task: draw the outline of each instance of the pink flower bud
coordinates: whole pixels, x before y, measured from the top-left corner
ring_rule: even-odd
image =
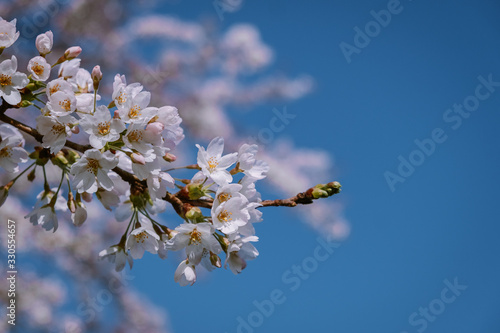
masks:
[[[97,65],[93,68],[91,76],[92,75],[93,82],[98,82],[102,80],[103,74],[102,73],[99,65]]]
[[[78,134],[79,132],[80,131],[78,126],[73,126],[75,127],[71,128],[71,132],[75,134]]]
[[[133,163],[136,163],[141,165],[145,165],[146,162],[144,156],[138,153],[132,153],[130,157]]]
[[[82,51],[81,47],[77,46],[74,46],[69,48],[65,51],[64,56],[65,60],[70,60],[75,58],[79,56]]]
[[[81,192],[81,197],[84,201],[89,202],[93,201],[92,200],[92,194],[91,194],[87,192],[83,192],[82,194]]]
[[[168,162],[174,162],[176,160],[176,156],[170,153],[166,153],[163,157],[164,160]]]
[[[37,36],[35,44],[37,49],[42,56],[46,55],[46,54],[50,53],[53,45],[53,34],[50,30],[45,33],[41,34]]]
[[[146,132],[154,136],[160,135],[164,128],[164,126],[162,123],[158,122],[154,122],[149,124],[146,126]]]

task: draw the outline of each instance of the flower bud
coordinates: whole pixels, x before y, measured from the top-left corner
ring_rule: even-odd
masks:
[[[337,194],[341,191],[341,187],[342,187],[340,183],[336,181],[332,182],[331,182],[327,184],[326,185],[326,189],[330,196],[331,195]]]
[[[20,107],[23,108],[28,107],[32,105],[33,105],[33,103],[29,101],[25,100],[22,100],[20,104]]]
[[[139,164],[141,165],[145,165],[146,162],[144,156],[139,153],[132,153],[130,156],[131,159],[133,163]]]
[[[71,132],[75,134],[77,134],[81,131],[80,130],[78,126],[75,126],[71,128]]]
[[[9,189],[8,185],[6,185],[1,188],[0,189],[0,207],[4,204],[7,198],[9,193]]]
[[[99,65],[96,65],[93,69],[91,75],[92,77],[94,90],[98,91],[97,90],[99,86],[99,84],[102,79],[103,75],[102,73]]]
[[[328,197],[329,196],[327,192],[320,188],[316,187],[314,189],[313,187],[312,195],[314,199],[323,198]]]
[[[53,34],[50,30],[46,32],[37,36],[36,41],[35,40],[36,47],[39,52],[41,56],[45,56],[46,54],[50,53],[53,45]]]
[[[203,189],[203,187],[201,183],[191,183],[186,186],[190,200],[196,200],[206,195]]]
[[[62,151],[59,151],[51,160],[53,164],[63,168],[69,164],[68,160],[67,160]]]
[[[203,220],[203,214],[200,208],[198,207],[192,207],[186,212],[185,217],[189,220],[198,222],[202,222]]]
[[[62,151],[64,152],[66,158],[70,164],[74,164],[80,157],[78,153],[76,151],[72,150],[63,149]]]
[[[27,177],[28,181],[33,182],[35,178],[36,166],[28,175]]]
[[[83,192],[82,194],[81,192],[81,197],[84,201],[89,202],[93,201],[92,200],[92,194],[91,194],[87,192]]]
[[[220,258],[217,254],[210,252],[210,261],[214,267],[220,268],[222,267],[221,263],[221,259]]]
[[[68,195],[67,206],[71,213],[75,213],[76,209],[76,202],[75,200],[72,192],[69,192]]]
[[[38,146],[34,148],[35,150],[31,153],[29,155],[30,158],[36,160],[36,164],[42,166],[46,164],[49,160],[50,155],[50,151],[41,147]]]
[[[70,60],[75,58],[79,56],[82,51],[81,47],[77,46],[74,46],[67,49],[64,54],[64,59],[66,60]]]
[[[162,123],[158,122],[152,122],[154,123],[149,123],[146,127],[146,132],[148,132],[153,135],[161,135],[162,132],[164,128],[164,126]]]
[[[82,225],[86,220],[87,218],[87,214],[86,207],[81,202],[77,202],[76,210],[75,210],[74,214],[72,214],[71,218],[74,225],[78,227]]]
[[[175,155],[170,153],[166,153],[163,157],[164,160],[168,162],[173,162],[177,159]]]

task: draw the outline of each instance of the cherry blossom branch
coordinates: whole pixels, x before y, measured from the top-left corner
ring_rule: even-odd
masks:
[[[0,120],[13,126],[31,136],[36,140],[41,143],[42,141],[42,136],[37,130],[14,119],[6,115],[5,112],[9,107],[10,105],[4,102],[0,106]],[[88,149],[93,148],[89,145],[83,145],[67,140],[65,146],[83,153]]]
[[[304,205],[313,203],[313,200],[323,197],[328,197],[340,192],[341,185],[337,182],[331,182],[327,184],[320,184],[296,195],[292,197],[285,199],[265,200],[261,202],[261,207],[294,207],[300,204]],[[181,190],[174,194],[168,192],[163,199],[170,203],[178,214],[182,216],[192,207],[212,208],[213,200],[190,200],[185,191]],[[0,106],[0,120],[13,126],[33,137],[38,141],[42,143],[42,136],[37,130],[14,119],[5,115],[5,111],[10,107],[7,103],[3,102]],[[131,185],[131,192],[144,192],[147,187],[146,182],[140,180],[134,175],[116,166],[113,171],[119,175],[122,179]],[[93,148],[89,145],[83,145],[67,140],[65,146],[83,153],[88,149]],[[180,168],[196,169],[200,168],[195,164]],[[173,168],[172,170],[179,168]]]

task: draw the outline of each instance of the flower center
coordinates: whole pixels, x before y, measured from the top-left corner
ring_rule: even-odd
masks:
[[[135,239],[137,243],[144,243],[147,238],[148,240],[149,236],[145,231],[142,231],[142,232],[136,235],[134,235]]]
[[[232,212],[228,212],[227,210],[223,210],[218,216],[219,221],[223,223],[231,221],[232,219],[231,214],[232,216]]]
[[[142,134],[140,130],[132,130],[128,135],[129,142],[130,141],[134,141],[136,142],[141,140],[143,135]]]
[[[120,104],[120,105],[125,103],[127,99],[125,93],[123,92],[121,92],[117,98],[116,101],[117,99],[118,104]]]
[[[129,115],[130,118],[135,118],[139,116],[140,114],[141,108],[139,106],[135,105],[130,109],[128,116]]]
[[[201,236],[202,236],[200,232],[195,228],[191,233],[190,239],[189,241],[189,245],[193,244],[196,245],[200,244],[201,242]]]
[[[50,94],[51,95],[60,90],[60,84],[58,84],[60,83],[56,84],[49,90]]]
[[[7,158],[11,157],[12,153],[11,154],[11,149],[8,147],[3,147],[5,148],[0,149],[0,158]]]
[[[109,134],[110,130],[110,122],[102,122],[97,125],[98,130],[99,134],[104,136],[105,135]]]
[[[224,192],[220,194],[219,193],[218,198],[219,202],[222,203],[229,200],[232,196],[231,194]]]
[[[36,61],[33,66],[31,68],[35,74],[39,75],[43,74],[44,70],[44,67],[39,64]]]
[[[51,132],[54,134],[60,134],[65,132],[65,126],[59,123],[58,123],[53,126],[52,127]]]
[[[11,76],[3,74],[1,74],[0,77],[0,85],[3,86],[12,85],[11,78]]]
[[[88,159],[87,170],[87,171],[91,172],[95,175],[97,175],[98,169],[100,168],[100,164],[98,160],[94,159]]]
[[[216,168],[218,166],[218,162],[216,157],[211,157],[208,161],[208,168],[210,172],[213,172]]]
[[[59,105],[66,111],[70,111],[71,109],[71,101],[69,99],[65,99],[61,101],[60,100]]]

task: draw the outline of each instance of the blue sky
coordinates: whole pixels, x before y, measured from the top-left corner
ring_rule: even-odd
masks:
[[[261,32],[263,40],[274,48],[277,56],[273,68],[295,75],[310,74],[317,82],[316,90],[305,98],[285,106],[302,117],[300,122],[292,122],[283,135],[292,137],[299,147],[322,148],[335,155],[337,178],[343,185],[342,195],[327,200],[343,202],[352,230],[350,237],[331,253],[321,250],[322,262],[313,263],[319,235],[299,220],[293,208],[266,209],[263,223],[257,226],[260,255],[239,277],[221,269],[200,280],[192,287],[181,288],[172,281],[176,259],[161,262],[155,256],[147,256],[133,266],[134,284],[157,304],[167,309],[175,332],[238,332],[238,317],[247,322],[259,323],[258,327],[240,328],[239,332],[300,332],[304,331],[351,332],[500,332],[499,206],[498,201],[499,176],[500,60],[500,3],[493,1],[456,1],[402,0],[398,7],[394,1],[244,1],[241,11],[223,14],[222,28],[243,22],[255,24]],[[387,10],[388,6],[399,13],[392,14],[390,22],[371,37],[368,45],[352,55],[349,64],[339,45],[344,42],[355,46],[355,28],[373,27],[371,11]],[[164,12],[185,19],[198,20],[208,16],[218,18],[212,2],[176,1],[165,5]],[[391,189],[384,175],[388,172],[398,175],[399,155],[407,161],[411,156],[418,166]],[[421,152],[414,140],[428,141],[437,128],[440,140],[429,157]],[[459,124],[452,106],[465,102],[477,109]],[[254,302],[268,306],[271,298],[278,302],[269,316],[253,313],[259,311]],[[293,265],[304,265],[312,271],[305,279],[292,271]],[[473,106],[477,89],[484,100]],[[479,77],[499,83],[486,87]],[[449,284],[464,285],[453,293]],[[261,110],[270,110],[274,105],[263,105]],[[430,307],[427,317],[422,311]]]

